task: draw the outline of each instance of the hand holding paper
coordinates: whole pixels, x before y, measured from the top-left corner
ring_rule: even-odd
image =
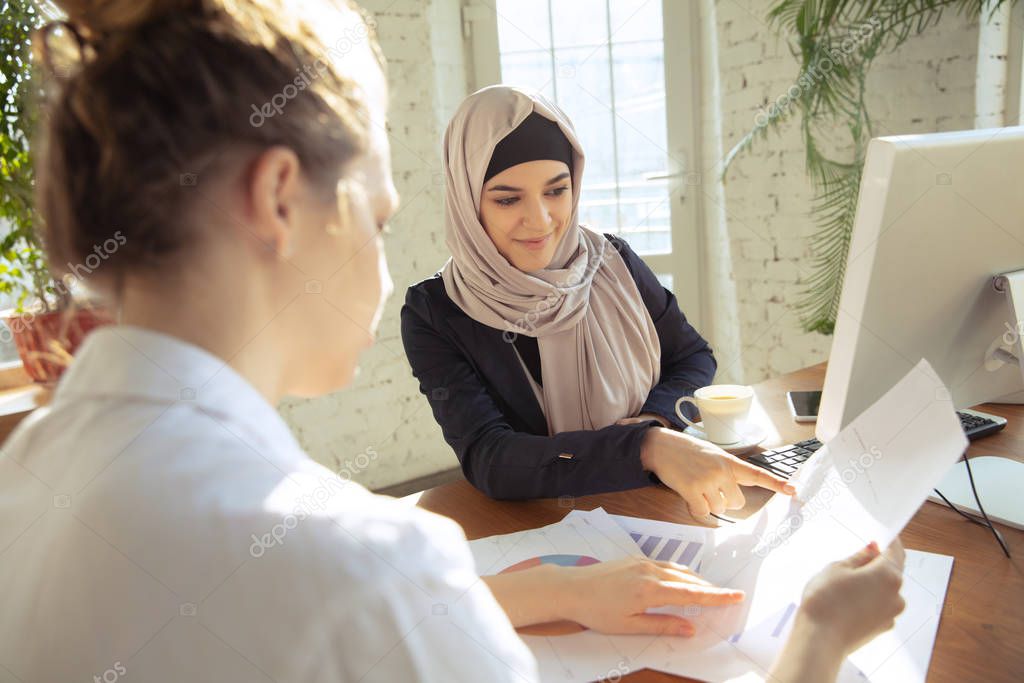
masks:
[[[900,541],[896,541],[883,552],[873,543],[848,558],[833,563],[813,578],[805,588],[801,605],[801,615],[810,624],[824,634],[841,644],[844,656],[855,650],[878,634],[891,628],[895,619],[902,611],[905,605],[899,594],[902,578],[905,554]]]

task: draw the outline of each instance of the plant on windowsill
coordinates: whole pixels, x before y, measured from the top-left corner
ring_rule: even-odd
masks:
[[[34,179],[29,147],[37,116],[30,102],[35,95],[33,66],[29,56],[32,32],[43,20],[36,5],[29,0],[8,0],[3,3],[4,22],[0,30],[0,224],[4,230],[0,245],[0,292],[16,305],[2,314],[10,330],[0,330],[0,334],[11,334],[27,374],[36,382],[49,383],[58,379],[86,332],[110,320],[102,310],[76,303],[69,283],[54,279],[47,267],[36,226],[39,219],[35,212],[33,195]]]
[[[805,149],[805,166],[815,191],[811,212],[817,228],[810,238],[813,272],[796,307],[804,330],[830,335],[834,330],[859,192],[860,179],[869,140],[875,135],[865,100],[866,80],[875,57],[896,51],[909,37],[920,35],[939,22],[944,11],[950,8],[966,18],[990,19],[1003,4],[1015,4],[1016,0],[780,0],[769,12],[769,22],[793,39],[793,51],[800,61],[799,77],[788,91],[757,114],[754,127],[728,152],[723,163],[723,180],[730,165],[759,138],[765,138],[796,111],[800,113],[800,129]],[[837,140],[841,130],[848,134],[848,141]],[[837,155],[825,150],[840,149]]]

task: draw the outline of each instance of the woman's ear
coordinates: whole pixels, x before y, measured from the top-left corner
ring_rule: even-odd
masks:
[[[252,165],[247,185],[247,207],[256,236],[263,244],[281,257],[288,258],[294,249],[297,211],[297,204],[300,200],[302,185],[301,166],[298,156],[289,147],[275,146],[261,153]]]

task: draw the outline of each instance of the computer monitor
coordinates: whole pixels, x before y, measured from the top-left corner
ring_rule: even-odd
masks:
[[[990,401],[1021,402],[1024,374],[1011,356],[1022,357],[1019,325],[1008,295],[995,287],[996,276],[1024,270],[1024,127],[877,138],[869,143],[815,436],[826,443],[925,357],[949,388],[954,406],[959,409]],[[1019,483],[1024,488],[1024,468],[1021,464]]]

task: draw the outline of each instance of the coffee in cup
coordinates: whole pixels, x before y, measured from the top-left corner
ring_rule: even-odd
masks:
[[[701,428],[684,415],[681,409],[682,402],[690,402],[697,406],[703,421],[703,431],[709,441],[719,445],[729,445],[737,443],[742,439],[743,429],[752,404],[754,393],[752,387],[743,385],[713,385],[697,389],[692,396],[683,396],[676,402],[675,410],[680,420],[696,428]]]

